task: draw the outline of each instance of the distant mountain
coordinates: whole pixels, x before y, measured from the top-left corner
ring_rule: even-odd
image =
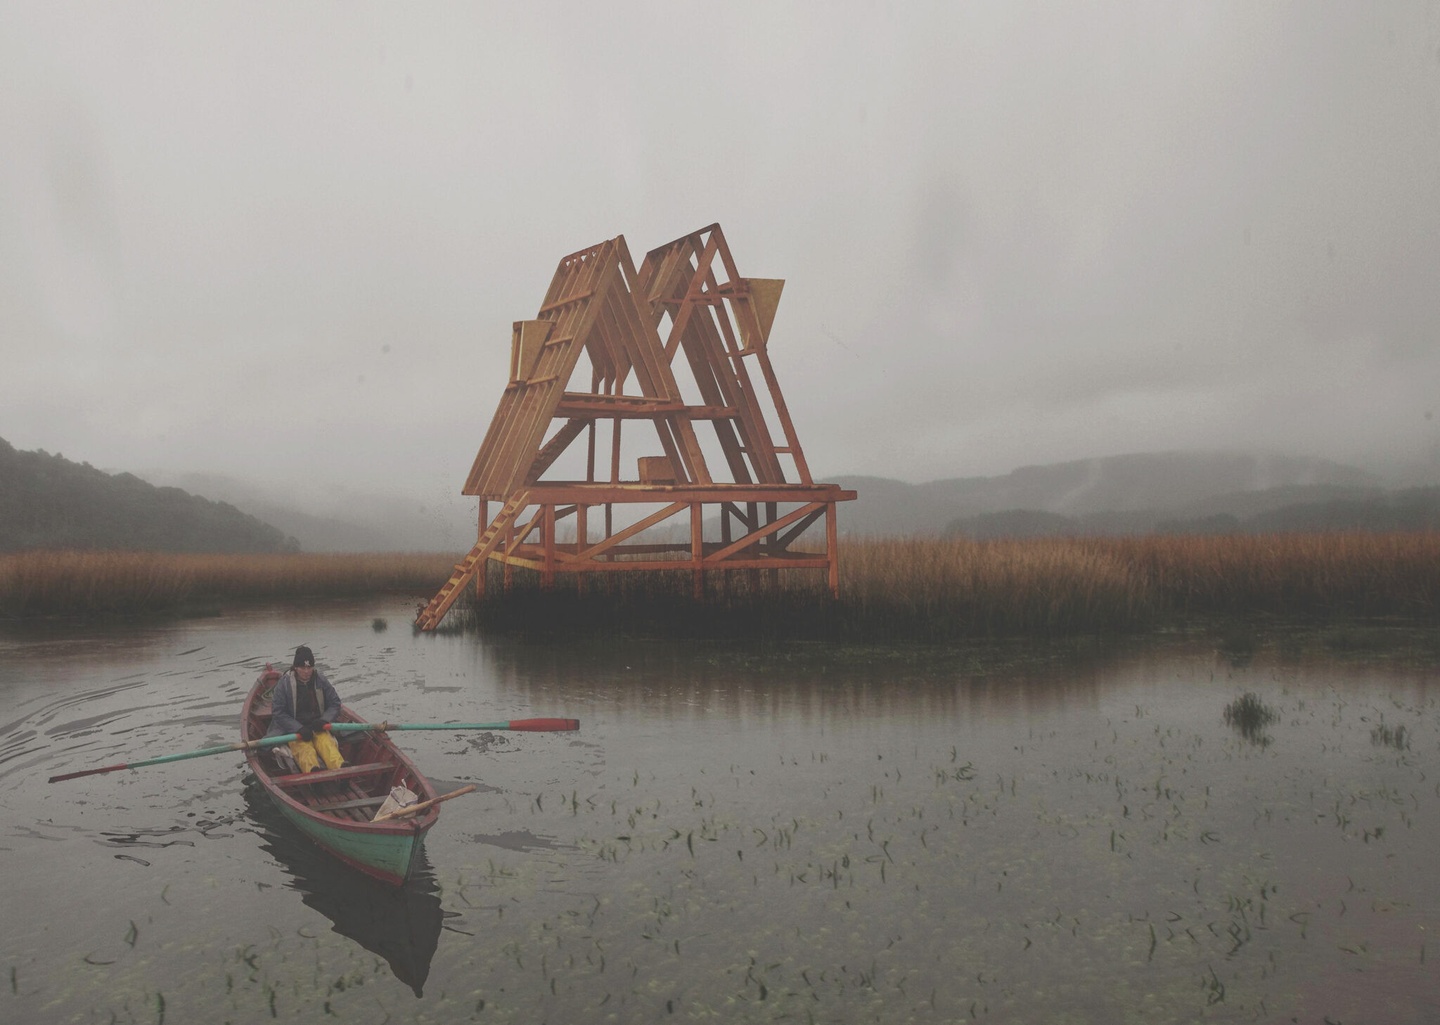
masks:
[[[875,477],[837,477],[834,482],[858,492],[858,499],[841,507],[840,526],[845,532],[896,535],[944,533],[953,521],[1016,510],[1051,513],[1079,520],[1094,514],[1131,514],[1136,530],[1159,521],[1223,514],[1245,515],[1305,500],[1302,494],[1321,500],[1379,487],[1380,479],[1355,467],[1324,460],[1295,457],[1218,452],[1198,453],[1170,452],[1135,454],[1021,468],[1002,476],[960,478],[915,484]]]
[[[959,518],[950,523],[947,532],[983,539],[1053,536],[1100,536],[1144,533],[1207,534],[1310,532],[1361,530],[1376,531],[1440,530],[1440,487],[1416,488],[1387,492],[1370,489],[1345,489],[1337,495],[1323,485],[1310,488],[1288,487],[1232,496],[1236,501],[1227,505],[1223,496],[1192,507],[1208,510],[1195,515],[1177,517],[1155,512],[1103,512],[1074,517],[1034,510],[1011,510]]]
[[[401,494],[365,493],[329,488],[298,495],[260,483],[214,473],[172,473],[143,469],[139,475],[156,484],[171,485],[214,500],[223,501],[274,525],[295,538],[306,552],[330,552],[465,551],[475,541],[475,499],[459,500],[451,507],[433,506]]]
[[[0,551],[39,549],[114,549],[173,552],[275,552],[296,550],[299,544],[280,530],[225,503],[213,502],[170,487],[156,487],[128,473],[112,474],[41,451],[19,451],[0,438]]]

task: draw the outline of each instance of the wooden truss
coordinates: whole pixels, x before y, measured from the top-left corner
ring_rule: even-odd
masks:
[[[513,325],[509,381],[461,493],[481,499],[477,542],[415,621],[424,630],[434,630],[472,576],[483,594],[486,560],[502,564],[506,585],[516,565],[538,571],[542,587],[552,586],[558,573],[689,570],[697,599],[703,596],[707,571],[826,569],[830,591],[838,595],[836,502],[855,499],[855,492],[813,482],[766,349],[784,281],[739,277],[719,225],[714,223],[649,252],[637,271],[622,235],[562,258],[536,317]],[[633,478],[622,464],[622,432],[627,423],[640,425],[640,444],[655,453],[637,457]],[[824,517],[825,552],[794,551],[792,544]],[[596,467],[601,428],[609,440],[608,467]],[[549,479],[549,474],[568,459],[572,479]],[[589,357],[589,390],[573,390],[584,383],[582,355]],[[616,530],[615,506],[633,507]],[[689,375],[686,389],[677,380],[677,368]],[[592,518],[593,511],[603,512],[603,529]]]

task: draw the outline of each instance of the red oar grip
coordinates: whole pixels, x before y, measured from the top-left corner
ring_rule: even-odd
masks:
[[[129,767],[128,762],[102,768],[88,769],[49,777],[48,782],[52,783],[86,776],[125,769]]]
[[[538,732],[553,731],[577,731],[580,725],[578,719],[562,718],[531,718],[533,719],[511,720],[508,725],[509,730]]]

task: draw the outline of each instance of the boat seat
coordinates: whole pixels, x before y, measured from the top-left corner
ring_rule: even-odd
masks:
[[[273,782],[280,787],[294,787],[349,779],[391,770],[395,764],[387,762],[377,762],[305,773],[297,773],[273,777]]]

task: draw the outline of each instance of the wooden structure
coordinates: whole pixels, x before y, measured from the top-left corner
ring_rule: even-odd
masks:
[[[407,785],[423,802],[436,800],[439,796],[433,785],[383,731],[366,731],[337,737],[346,767],[298,773],[281,768],[272,751],[257,747],[244,753],[250,769],[280,813],[316,845],[352,867],[391,886],[402,886],[419,860],[424,837],[438,820],[439,808],[433,804],[409,819],[373,820],[394,785]],[[267,665],[243,705],[240,724],[242,741],[251,742],[264,738],[271,724],[271,699],[281,674]],[[349,706],[342,706],[339,724],[364,722]]]
[[[509,382],[462,490],[481,499],[477,542],[415,621],[421,629],[434,630],[472,576],[483,594],[486,559],[502,564],[506,586],[516,565],[538,571],[542,587],[553,586],[556,574],[678,569],[692,573],[694,595],[703,597],[706,573],[788,569],[825,570],[832,593],[838,593],[836,503],[855,498],[855,492],[813,482],[766,349],[784,281],[740,278],[718,223],[650,251],[637,271],[622,235],[562,258],[536,317],[513,326]],[[823,553],[794,550],[791,545],[823,516],[826,542]],[[622,458],[622,439],[645,450],[632,464]],[[550,479],[567,461],[571,479]],[[588,391],[586,385],[581,355],[589,357]],[[657,529],[668,520],[670,530],[657,540]]]

